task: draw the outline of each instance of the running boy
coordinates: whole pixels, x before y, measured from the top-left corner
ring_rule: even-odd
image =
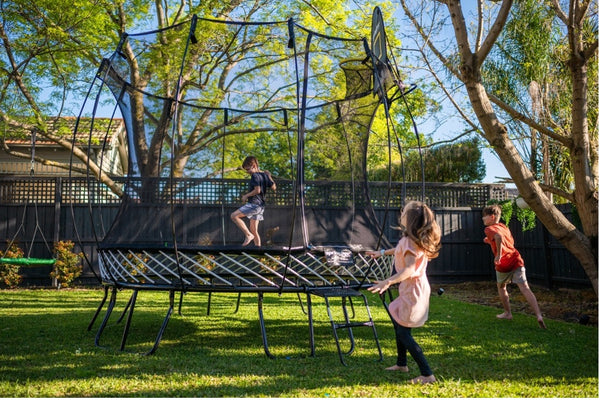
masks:
[[[500,319],[512,319],[507,285],[511,281],[517,285],[536,315],[538,323],[541,328],[546,329],[544,321],[535,296],[528,285],[525,272],[524,262],[520,254],[514,247],[514,239],[508,227],[500,222],[501,210],[499,205],[496,204],[487,206],[483,210],[483,222],[486,227],[484,231],[486,236],[483,241],[490,245],[494,256],[494,262],[496,273],[498,291],[504,312],[496,316]]]
[[[231,214],[232,221],[241,229],[245,236],[245,239],[242,245],[246,247],[252,240],[257,247],[261,247],[261,239],[258,232],[258,226],[260,221],[264,219],[263,215],[265,203],[265,195],[267,188],[271,188],[272,190],[276,190],[276,185],[269,171],[261,171],[256,157],[252,156],[248,156],[243,162],[242,167],[251,177],[249,185],[249,192],[242,196],[242,201],[246,203]],[[248,217],[250,221],[248,228],[242,218]]]

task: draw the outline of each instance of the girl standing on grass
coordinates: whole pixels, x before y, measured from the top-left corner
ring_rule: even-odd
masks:
[[[422,326],[428,318],[430,287],[426,274],[428,260],[437,257],[440,249],[441,232],[431,208],[421,202],[411,201],[405,207],[400,217],[402,236],[395,249],[365,252],[373,258],[385,255],[394,255],[395,274],[383,281],[379,281],[367,290],[376,293],[384,293],[391,285],[398,284],[398,297],[390,303],[388,308],[395,330],[398,355],[396,364],[385,369],[393,371],[408,372],[407,359],[407,351],[411,355],[418,365],[421,375],[412,379],[409,383],[434,383],[436,379],[429,366],[421,348],[415,341],[411,333],[411,328]]]

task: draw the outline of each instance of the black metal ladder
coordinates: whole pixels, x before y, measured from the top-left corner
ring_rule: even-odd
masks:
[[[316,295],[324,298],[332,328],[340,360],[343,365],[347,365],[344,359],[344,355],[349,355],[353,353],[355,346],[355,342],[352,328],[361,327],[371,327],[379,355],[379,361],[383,361],[383,357],[378,337],[373,319],[369,308],[367,299],[365,295],[359,291],[352,288],[344,287],[324,287],[322,288],[313,288],[307,293]],[[348,313],[347,304],[349,302],[354,315],[354,305],[351,298],[361,298],[365,307],[368,318],[368,321],[351,321]],[[341,305],[344,317],[344,320],[341,322],[334,320],[329,299],[331,298],[341,298]],[[350,342],[350,349],[344,353],[341,347],[338,333],[338,329],[346,329]]]

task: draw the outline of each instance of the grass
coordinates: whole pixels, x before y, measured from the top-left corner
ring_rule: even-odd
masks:
[[[348,366],[340,364],[325,307],[321,298],[313,297],[316,357],[309,357],[307,317],[303,313],[295,294],[265,294],[265,317],[270,350],[277,358],[267,358],[262,346],[255,294],[243,294],[239,312],[235,313],[235,294],[213,294],[210,315],[207,315],[207,294],[191,293],[184,298],[183,315],[173,314],[157,353],[150,356],[135,355],[151,347],[166,310],[168,295],[163,292],[140,292],[125,353],[118,351],[123,324],[115,323],[128,298],[129,291],[120,292],[113,317],[101,339],[102,348],[94,346],[94,337],[103,313],[90,333],[87,326],[102,297],[100,289],[41,290],[3,290],[0,294],[0,397],[589,397],[598,398],[598,328],[547,319],[548,331],[539,329],[533,316],[516,313],[512,321],[496,320],[497,308],[466,303],[443,296],[432,296],[429,321],[424,327],[414,329],[413,334],[424,350],[439,382],[428,386],[409,385],[406,381],[419,373],[416,365],[409,356],[410,373],[388,372],[383,369],[395,362],[395,344],[392,326],[378,297],[368,295],[385,360],[380,363],[370,328],[355,328],[356,350],[345,358]],[[357,318],[365,318],[356,306]]]

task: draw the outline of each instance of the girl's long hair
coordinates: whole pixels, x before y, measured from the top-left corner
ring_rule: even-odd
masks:
[[[406,226],[404,228],[404,235],[407,236],[415,242],[415,244],[423,250],[429,259],[435,258],[439,255],[439,251],[441,247],[441,229],[436,221],[433,211],[424,203],[417,201],[411,201],[405,207],[403,213],[406,217]]]

